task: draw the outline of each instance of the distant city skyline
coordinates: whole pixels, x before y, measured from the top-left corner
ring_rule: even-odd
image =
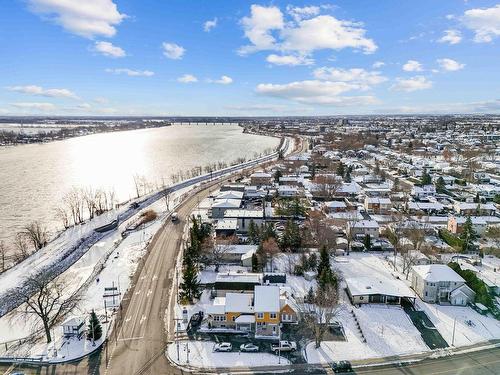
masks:
[[[0,60],[0,116],[14,115],[219,116],[242,116],[394,114],[500,113],[500,3],[493,1],[430,0],[406,2],[391,0],[323,1],[220,1],[88,0],[84,1],[50,0],[13,0],[0,5],[0,42],[2,53]]]

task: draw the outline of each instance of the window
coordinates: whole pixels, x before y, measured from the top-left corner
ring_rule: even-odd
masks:
[[[262,313],[257,313],[257,318],[259,319],[263,319],[264,318],[264,314]]]
[[[276,313],[270,313],[270,319],[276,319],[277,315]]]

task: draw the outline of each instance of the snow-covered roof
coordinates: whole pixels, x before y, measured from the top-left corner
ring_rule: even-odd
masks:
[[[438,282],[442,281],[461,282],[465,281],[462,277],[449,267],[447,265],[437,264],[432,264],[430,265],[419,265],[411,267],[413,271],[417,274],[424,280],[428,282]]]
[[[341,201],[327,201],[329,202],[324,202],[324,205],[329,208],[345,208],[347,207],[345,202]]]
[[[255,298],[255,303],[254,301],[255,308],[255,312],[276,312],[280,310],[280,290],[278,286],[256,286],[254,290]]]
[[[261,209],[257,210],[237,209],[230,209],[225,211],[224,216],[227,218],[263,218],[263,210]]]
[[[216,277],[215,282],[234,282],[249,283],[253,283],[260,284],[262,279],[262,274],[260,273],[228,272],[223,273],[218,273]]]
[[[374,220],[361,220],[357,222],[356,222],[351,226],[354,228],[379,228],[379,224]]]
[[[241,199],[216,199],[212,205],[212,208],[239,208],[241,204]]]
[[[252,295],[247,293],[226,293],[226,299],[225,312],[230,312],[253,313],[254,309],[252,305]]]
[[[230,190],[228,191],[223,191],[217,194],[215,197],[216,200],[221,199],[242,199],[243,195],[243,192],[239,191]]]
[[[216,224],[216,230],[236,230],[238,226],[237,223],[237,219],[221,219],[223,220],[218,220]]]
[[[255,323],[255,316],[253,315],[240,315],[235,319],[235,323]]]
[[[258,247],[257,245],[246,245],[236,244],[234,245],[219,245],[221,250],[223,253],[232,254],[245,254],[251,250],[256,251]]]
[[[269,173],[263,172],[255,172],[249,177],[254,178],[270,178],[273,176]]]
[[[363,276],[350,278],[346,278],[345,281],[352,296],[379,294],[400,297],[415,297],[414,293],[404,283],[399,280],[386,278],[375,276]]]

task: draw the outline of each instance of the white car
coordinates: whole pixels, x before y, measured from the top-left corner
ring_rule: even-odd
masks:
[[[227,342],[223,342],[221,343],[217,343],[214,347],[214,351],[217,352],[228,352],[232,351],[232,344]]]
[[[251,343],[245,343],[247,344],[242,344],[240,347],[240,351],[243,352],[257,352],[259,351],[259,347]]]

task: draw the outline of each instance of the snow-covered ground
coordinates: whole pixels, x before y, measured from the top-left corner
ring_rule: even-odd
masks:
[[[430,304],[417,300],[417,307],[425,312],[449,345],[453,343],[453,327],[455,323],[455,329],[454,346],[466,346],[494,339],[500,339],[500,322],[491,317],[481,315],[469,307],[449,306]]]
[[[243,353],[238,351],[232,352],[213,352],[215,342],[207,341],[192,341],[179,341],[179,358],[177,355],[177,344],[173,343],[168,346],[167,353],[169,360],[181,366],[189,365],[194,367],[206,369],[236,367],[278,366],[279,358],[275,355],[267,353]],[[287,365],[291,363],[285,358],[281,357],[281,365]],[[234,351],[240,348],[233,348]]]
[[[307,363],[326,363],[341,360],[351,360],[372,358],[421,352],[429,350],[423,341],[419,332],[412,323],[403,309],[397,306],[373,305],[365,305],[357,308],[345,304],[338,317],[344,328],[346,341],[326,341],[322,343],[320,348],[316,350],[314,341],[306,346]],[[364,342],[350,310],[353,310],[359,322],[366,341]]]

